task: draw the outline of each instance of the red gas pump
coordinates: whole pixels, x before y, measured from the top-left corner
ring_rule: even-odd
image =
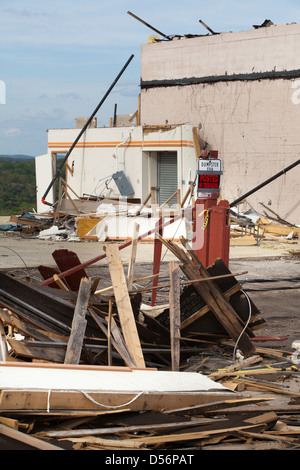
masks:
[[[216,258],[221,258],[228,267],[229,263],[230,227],[229,202],[225,200],[219,200],[222,170],[222,163],[218,156],[218,151],[203,152],[198,160],[198,164],[196,186],[197,197],[195,202],[194,223],[194,239],[192,245],[193,249],[203,265],[207,267],[214,262]]]
[[[220,193],[220,186],[222,171],[221,161],[218,157],[218,151],[210,151],[202,154],[198,161],[196,192],[197,196],[193,213],[193,233],[192,248],[203,265],[207,267],[213,263],[217,258],[221,258],[226,265],[229,265],[230,224],[229,221],[229,202],[225,200],[218,201]],[[158,276],[161,259],[161,254],[162,242],[157,238],[155,238],[154,247],[153,274],[157,276],[152,280],[152,289],[151,306],[155,304],[157,290],[155,288],[158,283]],[[162,217],[157,224],[157,232],[161,235],[163,235],[162,227],[163,223]]]

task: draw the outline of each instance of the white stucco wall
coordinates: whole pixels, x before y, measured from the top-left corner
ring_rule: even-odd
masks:
[[[218,150],[223,161],[224,171],[222,195],[231,202],[300,158],[300,77],[288,78],[282,77],[254,79],[253,73],[296,71],[300,69],[300,57],[298,53],[298,46],[300,38],[300,24],[282,25],[235,33],[223,33],[219,35],[162,42],[142,46],[142,60],[141,73],[142,79],[141,122],[151,125],[163,122],[182,123],[198,127],[203,149],[206,141],[208,148]],[[291,222],[300,224],[300,165],[248,198],[248,202],[258,210],[263,210],[259,203],[270,204],[270,208]],[[182,86],[182,79],[236,75],[243,74],[240,80],[232,81],[223,80]],[[143,83],[175,79],[181,80],[180,86],[162,86],[143,89]],[[249,73],[249,81],[245,75]]]
[[[178,160],[178,187],[183,194],[187,191],[189,183],[188,175],[192,175],[192,180],[195,175],[197,159],[194,146],[192,126],[180,126],[165,130],[144,129],[139,125],[138,127],[102,128],[95,128],[87,129],[83,136],[71,153],[68,159],[69,166],[73,168],[73,174],[67,171],[67,183],[78,196],[89,195],[102,195],[110,197],[119,197],[120,193],[115,183],[111,180],[111,176],[118,171],[123,171],[134,189],[133,197],[143,200],[148,196],[151,186],[157,186],[157,153],[161,151],[176,151]],[[44,181],[51,182],[52,175],[47,164],[51,159],[51,153],[67,153],[80,131],[76,129],[50,129],[48,133],[48,153],[35,159],[40,164],[45,163],[45,170],[43,175],[39,172],[37,184]],[[108,182],[106,187],[104,181]],[[107,188],[113,190],[108,192]],[[69,191],[71,197],[73,192]]]

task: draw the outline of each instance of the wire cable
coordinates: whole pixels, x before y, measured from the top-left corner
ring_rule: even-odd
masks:
[[[246,297],[248,301],[249,309],[249,315],[246,323],[235,344],[233,354],[233,360],[235,361],[236,352],[238,344],[240,340],[240,339],[247,328],[251,318],[252,313],[252,309],[250,300],[247,294],[244,290],[241,290],[241,291]]]

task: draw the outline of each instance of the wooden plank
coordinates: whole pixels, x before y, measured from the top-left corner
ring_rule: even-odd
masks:
[[[287,390],[283,388],[272,385],[266,384],[243,378],[242,379],[238,379],[238,381],[243,381],[243,383],[245,383],[247,390],[261,391],[264,392],[264,391],[270,393],[278,393],[283,395],[287,395],[296,397],[300,397],[300,393],[295,392],[291,390]]]
[[[21,442],[37,449],[42,450],[65,450],[62,448],[54,445],[43,441],[34,437],[19,431],[11,428],[2,424],[0,424],[0,434],[4,435],[10,438]]]
[[[112,367],[97,365],[83,364],[77,365],[79,364],[60,364],[56,363],[22,362],[1,362],[1,367],[26,368],[30,370],[38,368],[39,369],[60,369],[68,371],[69,370],[84,370],[93,371],[91,370],[100,371],[109,371],[128,372],[132,372],[132,368],[127,367],[123,366],[110,366]]]
[[[111,315],[110,322],[110,327],[111,335],[110,341],[112,345],[124,361],[125,365],[129,367],[134,367],[135,365],[130,356],[118,327],[115,322]],[[90,313],[93,318],[100,328],[108,338],[109,333],[108,329],[104,323],[105,321],[99,316],[90,308]]]
[[[53,342],[47,345],[43,342],[37,341],[31,341],[17,340],[14,338],[9,338],[8,336],[7,340],[11,348],[14,352],[17,357],[24,357],[39,359],[59,363],[63,363],[65,358],[66,350],[66,343],[64,344]]]
[[[170,277],[169,309],[170,315],[170,328],[171,350],[171,354],[172,370],[179,371],[180,361],[180,271],[177,263],[173,261],[169,263]]]
[[[233,413],[237,412],[235,408],[245,405],[259,404],[261,407],[261,403],[275,399],[270,397],[266,398],[257,397],[255,398],[245,398],[227,399],[224,401],[217,401],[189,407],[175,409],[171,409],[164,411],[164,414],[178,414],[176,413],[187,415],[191,413],[201,414],[214,413],[221,409],[223,413],[227,412],[233,407]],[[251,408],[252,413],[254,408]]]
[[[153,264],[153,275],[158,273],[160,270],[161,256],[162,248],[162,244],[159,238],[158,238],[155,233],[154,245]],[[151,298],[151,306],[154,306],[155,304],[157,293],[156,289],[158,282],[158,277],[153,277],[152,282],[152,286],[153,288]],[[162,227],[164,220],[161,216],[160,219],[156,222],[155,227],[161,237],[163,234],[163,229]]]
[[[181,202],[181,207],[183,207],[189,196],[190,195],[192,195],[194,186],[192,185],[194,184],[190,184],[188,189],[183,198]]]
[[[121,327],[126,345],[132,359],[136,367],[140,367],[144,368],[145,364],[142,350],[138,335],[137,329],[128,292],[127,285],[122,265],[119,249],[116,244],[107,244],[105,246],[111,279],[114,291]]]
[[[107,393],[107,391],[102,393],[90,392],[87,397],[80,391],[60,391],[52,390],[49,398],[49,390],[13,390],[3,388],[0,392],[0,406],[1,412],[9,412],[11,416],[13,413],[17,414],[21,411],[27,411],[33,413],[42,411],[53,412],[59,410],[87,411],[113,410],[117,409],[121,411],[128,408],[132,411],[163,410],[187,407],[214,401],[216,398],[225,400],[229,393],[221,392],[216,393],[212,392],[205,393],[171,392],[157,392],[137,393],[115,392]]]
[[[196,419],[185,421],[164,423],[160,422],[152,424],[130,425],[124,426],[106,427],[87,429],[71,429],[47,431],[42,431],[35,434],[36,437],[45,438],[53,438],[60,439],[64,438],[88,436],[117,434],[122,433],[128,433],[151,432],[166,430],[171,431],[177,428],[189,428],[200,425],[211,424],[217,422],[219,423],[227,420],[226,418],[220,419],[194,418]]]
[[[2,321],[0,317],[0,361],[7,361],[9,357],[8,349],[6,341],[6,338],[4,326]]]
[[[6,417],[1,417],[0,415],[0,422],[1,424],[14,429],[17,430],[18,430],[19,422],[18,420]]]
[[[18,317],[14,312],[10,312],[6,309],[0,308],[0,317],[5,325],[9,325],[19,332],[25,336],[33,338],[40,341],[53,341],[57,340],[62,341],[66,341],[68,336],[57,335],[50,333],[41,330],[36,328],[28,322],[25,322],[18,318]]]
[[[266,233],[270,233],[274,234],[278,236],[285,236],[289,235],[289,233],[293,231],[295,235],[299,236],[300,234],[300,228],[298,227],[286,227],[281,225],[270,223],[272,224],[259,225],[260,230],[264,230]]]
[[[137,449],[143,447],[143,443],[137,442],[133,439],[127,438],[129,439],[121,439],[123,440],[115,439],[107,439],[94,436],[89,436],[91,437],[87,437],[71,438],[72,442],[79,443],[84,443],[84,449],[89,450],[100,449],[107,449],[122,450]],[[79,451],[81,448],[79,445]]]
[[[154,205],[156,204],[156,191],[157,191],[156,187],[150,187],[151,200],[151,204]]]
[[[151,191],[143,202],[141,206],[137,212],[136,213],[136,217],[139,216],[142,210],[145,206],[151,197],[152,196]]]
[[[168,443],[177,442],[181,442],[193,440],[204,439],[212,435],[226,434],[227,435],[235,431],[257,428],[258,424],[242,424],[239,426],[216,429],[204,431],[197,431],[191,432],[162,435],[146,437],[139,437],[135,438],[135,443],[141,443],[147,446],[152,445],[160,445]],[[105,439],[102,440],[105,441]]]
[[[285,436],[275,435],[271,434],[271,432],[255,433],[256,432],[243,431],[241,430],[236,432],[240,435],[249,438],[265,440],[274,440],[278,441],[279,440],[283,440],[287,442],[295,442],[293,441],[295,440]]]
[[[127,281],[128,290],[131,290],[133,285],[134,266],[135,264],[137,248],[138,241],[138,237],[140,225],[136,223],[135,222],[131,248],[131,252],[129,264],[128,268]]]
[[[108,316],[106,319],[107,324],[108,326],[107,330],[108,334],[107,333],[108,345],[108,365],[110,366],[112,365],[112,361],[111,342],[111,335],[112,317],[112,301],[113,300],[109,299],[109,309]]]
[[[257,239],[252,235],[247,235],[245,236],[244,236],[236,238],[231,238],[230,241],[230,245],[235,246],[239,246],[243,245],[244,246],[257,245]]]
[[[69,291],[69,289],[63,280],[59,278],[57,274],[54,274],[53,277],[55,282],[61,290]]]
[[[65,364],[79,364],[84,338],[87,322],[85,318],[88,306],[88,303],[91,289],[92,281],[86,278],[82,278],[80,284],[77,300],[75,308],[74,313],[71,331],[68,343],[67,348],[65,359]]]

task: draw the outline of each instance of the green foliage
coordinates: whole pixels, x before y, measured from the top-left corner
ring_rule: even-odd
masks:
[[[0,158],[0,215],[16,215],[20,214],[25,210],[32,212],[36,207],[36,191],[35,168],[35,158],[29,159]]]

